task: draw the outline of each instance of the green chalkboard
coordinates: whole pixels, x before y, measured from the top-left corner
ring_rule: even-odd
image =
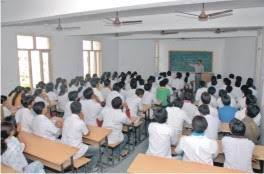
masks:
[[[202,64],[204,65],[204,71],[207,72],[212,72],[212,64],[213,54],[212,52],[204,51],[169,51],[169,69],[170,71],[189,72],[193,72],[195,71],[193,67],[188,65],[197,63],[198,60],[202,60]]]

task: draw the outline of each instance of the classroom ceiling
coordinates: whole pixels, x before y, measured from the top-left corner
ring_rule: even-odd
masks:
[[[225,29],[230,28],[242,30],[238,32],[250,32],[264,26],[264,0],[175,0],[97,0],[91,4],[84,0],[47,0],[43,1],[29,0],[1,0],[2,20],[2,27],[35,26],[42,26],[51,29],[56,28],[58,22],[58,18],[61,18],[62,25],[68,27],[77,26],[81,29],[68,31],[66,30],[62,32],[67,35],[98,35],[103,36],[126,37],[130,34],[141,35],[152,34],[160,34],[160,30],[170,30],[189,33],[205,31],[215,34],[213,31],[217,28]],[[234,9],[233,15],[226,16],[206,21],[198,21],[196,17],[176,13],[176,11],[192,12],[199,15],[201,8],[201,3],[205,3],[206,11],[211,12],[228,9]],[[143,20],[142,24],[122,26],[114,26],[106,25],[104,18],[114,17],[116,11],[119,11],[119,15],[122,20]],[[224,32],[220,34],[228,34]]]

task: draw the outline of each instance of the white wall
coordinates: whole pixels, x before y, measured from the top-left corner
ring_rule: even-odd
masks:
[[[118,71],[118,61],[119,63],[118,56],[118,40],[114,39],[104,39],[106,40],[101,40],[102,48],[102,70],[104,71],[108,71],[112,72],[114,71]]]

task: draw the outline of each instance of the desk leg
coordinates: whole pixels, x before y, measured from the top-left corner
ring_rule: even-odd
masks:
[[[71,171],[74,172],[74,162],[73,157],[72,155],[70,159],[71,163]]]
[[[64,173],[64,167],[62,163],[61,166],[61,173]]]
[[[260,170],[263,174],[264,172],[264,161],[262,160],[260,160]]]

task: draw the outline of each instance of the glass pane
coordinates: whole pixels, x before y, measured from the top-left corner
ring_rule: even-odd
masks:
[[[83,50],[92,50],[91,45],[91,41],[85,40],[83,40]]]
[[[96,66],[95,55],[94,51],[91,51],[90,54],[90,71],[91,75],[95,73],[96,73]]]
[[[84,78],[88,72],[89,73],[88,57],[88,51],[83,51],[83,67],[84,73],[83,71],[84,74]]]
[[[45,83],[50,82],[49,66],[49,53],[47,52],[43,52],[42,54],[42,58],[43,66],[42,64],[43,68],[43,73],[44,81]]]
[[[47,37],[36,37],[36,48],[39,49],[49,49],[50,45],[49,47],[49,38]]]
[[[96,41],[93,41],[93,50],[101,50],[101,46],[100,42]]]
[[[24,87],[29,87],[31,86],[30,81],[30,73],[29,64],[28,51],[18,51],[18,55],[19,71],[20,85]]]
[[[27,36],[17,35],[17,48],[22,49],[33,49],[33,37],[31,36]]]
[[[96,53],[96,68],[98,76],[100,73],[100,64],[101,66],[100,61],[100,53],[98,50]]]
[[[32,68],[31,66],[32,70],[32,79],[33,87],[36,87],[36,84],[41,81],[41,73],[40,58],[39,51],[31,51],[31,62]]]

